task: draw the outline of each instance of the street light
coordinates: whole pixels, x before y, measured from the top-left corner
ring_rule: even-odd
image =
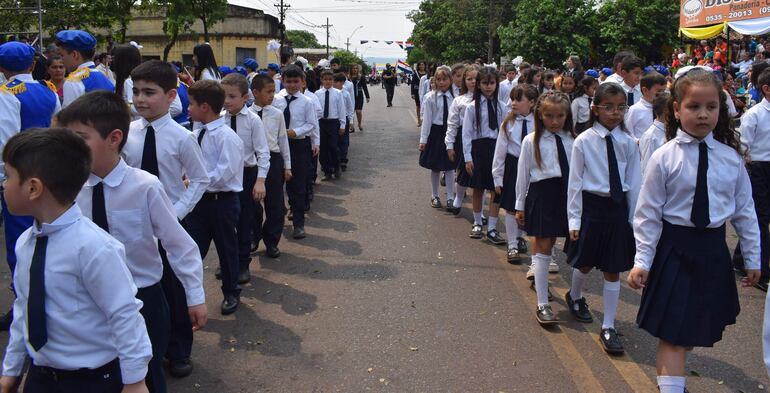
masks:
[[[350,39],[355,33],[360,29],[364,27],[363,24],[355,29],[354,30],[347,39],[346,44],[346,49],[349,53]]]

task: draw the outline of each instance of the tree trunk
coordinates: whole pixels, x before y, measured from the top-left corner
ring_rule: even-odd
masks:
[[[166,62],[168,61],[168,56],[170,51],[175,44],[176,41],[178,36],[178,32],[174,32],[171,37],[169,41],[165,46],[163,52],[163,61]]]
[[[122,18],[120,22],[120,28],[118,34],[119,34],[118,38],[118,42],[123,43],[125,43],[126,34],[127,30],[127,26],[128,22],[127,18]]]
[[[203,17],[202,15],[201,20],[203,24],[204,34],[204,41],[208,43],[209,41],[210,43],[209,39],[208,26],[207,19],[204,15]]]

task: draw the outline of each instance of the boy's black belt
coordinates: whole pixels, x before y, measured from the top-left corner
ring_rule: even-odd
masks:
[[[216,200],[221,199],[225,197],[231,196],[235,196],[236,192],[232,191],[228,191],[226,192],[205,192],[202,197],[201,200]]]
[[[117,357],[115,359],[100,367],[92,369],[84,368],[73,370],[66,370],[43,366],[32,365],[29,371],[30,375],[34,375],[38,377],[56,380],[77,379],[82,379],[101,378],[106,374],[119,371],[119,361]]]

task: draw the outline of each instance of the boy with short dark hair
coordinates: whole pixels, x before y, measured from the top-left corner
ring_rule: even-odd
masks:
[[[272,105],[275,93],[275,83],[271,78],[265,75],[256,75],[252,81],[251,88],[255,101],[250,110],[262,119],[270,152],[270,165],[265,182],[264,210],[261,204],[257,203],[256,207],[253,251],[257,249],[260,241],[264,241],[267,255],[272,258],[280,257],[279,243],[284,224],[285,209],[284,198],[284,182],[290,180],[292,176],[292,166],[290,152],[289,141],[287,136],[283,113]],[[263,212],[265,219],[263,225]]]
[[[73,130],[84,139],[90,148],[92,157],[91,174],[76,200],[85,215],[122,243],[126,249],[127,265],[138,288],[137,298],[143,302],[142,312],[153,349],[153,354],[146,380],[149,392],[166,393],[163,359],[168,345],[170,330],[169,309],[160,283],[163,272],[163,265],[158,249],[158,240],[162,242],[168,255],[170,266],[184,284],[193,331],[201,328],[206,324],[207,313],[204,295],[202,263],[196,244],[179,223],[172,205],[159,180],[148,172],[128,166],[120,155],[132,120],[124,100],[117,94],[105,91],[95,91],[80,97],[57,115],[57,123]]]
[[[296,66],[287,66],[282,74],[284,89],[275,96],[272,105],[283,112],[284,119],[290,146],[293,176],[287,183],[287,191],[293,224],[293,239],[302,239],[306,237],[304,227],[307,186],[307,178],[311,162],[312,153],[311,142],[312,134],[318,123],[315,109],[311,100],[302,94],[301,88],[304,72]]]
[[[245,160],[243,164],[243,189],[239,194],[240,213],[238,219],[237,225],[239,269],[238,276],[238,284],[246,284],[250,279],[249,267],[251,260],[251,244],[253,237],[252,231],[256,212],[256,206],[265,196],[265,182],[270,166],[270,157],[264,128],[261,119],[246,106],[249,89],[247,78],[240,74],[233,73],[224,77],[221,82],[225,95],[224,107],[226,111],[224,116],[225,122],[236,132],[243,142]]]
[[[641,157],[641,170],[643,175],[646,168],[646,165],[653,153],[666,142],[665,131],[668,118],[668,101],[670,97],[670,93],[664,90],[658,92],[653,100],[652,108],[655,116],[655,120],[643,134],[639,140],[640,153]]]
[[[17,244],[18,265],[13,279],[17,294],[14,304],[14,316],[0,380],[0,392],[16,392],[27,357],[33,358],[25,382],[25,391],[79,393],[88,391],[112,393],[147,392],[144,380],[152,354],[152,348],[140,310],[143,303],[135,298],[137,290],[125,261],[124,247],[90,220],[84,218],[74,200],[89,175],[91,160],[89,149],[83,139],[66,128],[32,129],[16,135],[9,140],[2,153],[7,175],[4,192],[9,208],[14,214],[34,216],[36,223],[19,237]]]
[[[151,60],[141,64],[132,71],[134,105],[141,118],[132,122],[122,153],[127,164],[146,171],[158,177],[173,205],[178,219],[183,220],[198,202],[209,183],[209,177],[204,165],[201,151],[193,134],[172,119],[169,109],[177,94],[178,73],[170,64],[157,60]],[[171,376],[184,377],[192,373],[191,353],[193,336],[184,289],[168,262],[165,251],[160,242],[159,247],[164,266],[161,282],[171,315],[172,332],[166,356],[169,360]]]
[[[238,195],[243,189],[243,177],[244,149],[242,140],[232,129],[225,124],[225,119],[220,115],[225,99],[225,91],[218,82],[210,80],[201,80],[192,85],[188,91],[190,101],[189,110],[191,118],[199,127],[193,132],[202,151],[205,165],[210,181],[203,196],[186,219],[189,231],[199,248],[202,258],[206,258],[212,239],[216,246],[221,272],[223,299],[220,312],[224,315],[235,313],[240,303],[240,287],[238,283],[239,266],[238,259],[238,239],[236,231],[240,209]]]
[[[639,101],[642,97],[642,93],[639,87],[640,80],[643,72],[643,65],[642,60],[634,56],[627,56],[622,61],[620,75],[623,80],[620,84],[626,93],[627,97],[627,105],[630,107]]]
[[[653,101],[658,92],[665,90],[667,85],[667,81],[664,76],[657,72],[651,71],[642,77],[640,82],[642,98],[636,103],[631,106],[625,116],[625,125],[629,132],[638,140],[642,135],[652,124],[656,116],[653,112]]]
[[[321,79],[322,87],[314,93],[322,105],[322,116],[319,120],[321,144],[320,161],[324,175],[322,180],[327,180],[334,179],[338,176],[340,169],[338,138],[345,134],[344,123],[347,112],[346,105],[342,92],[334,88],[334,73],[329,70],[324,70],[321,74]]]
[[[347,171],[348,161],[348,151],[350,143],[349,134],[350,136],[350,123],[351,123],[355,108],[353,98],[344,87],[347,79],[343,73],[337,73],[334,77],[334,88],[341,91],[345,102],[344,133],[340,135],[338,142],[340,166],[342,172]],[[339,177],[340,173],[338,171],[337,176]]]

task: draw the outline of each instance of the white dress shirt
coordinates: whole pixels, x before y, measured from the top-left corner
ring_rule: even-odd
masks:
[[[140,118],[140,116],[136,110],[133,101],[133,83],[132,78],[128,77],[124,82],[124,88],[123,92],[125,101],[129,104],[132,116],[132,120],[136,120]],[[169,108],[169,112],[172,118],[173,118],[181,114],[183,110],[181,100],[177,93],[174,100],[171,104]]]
[[[323,106],[319,100],[314,93],[307,89],[303,91],[303,95],[304,95],[310,99],[313,103],[316,113],[316,115],[318,119],[322,118],[323,110]]]
[[[325,119],[340,120],[342,123],[339,128],[344,128],[344,120],[347,115],[347,107],[345,99],[341,91],[333,88],[327,89],[322,87],[314,93],[320,104],[321,108],[319,119],[324,119],[323,115],[325,108],[325,97],[327,90],[329,93],[329,104],[328,115]]]
[[[526,116],[521,116],[517,115],[506,124],[503,122],[502,132],[498,133],[492,166],[492,173],[495,185],[502,187],[504,177],[506,156],[509,154],[518,158],[521,153],[521,147],[522,139],[521,137],[523,124],[526,119],[528,135],[534,132],[534,114],[531,113]]]
[[[90,220],[84,219],[78,205],[74,205],[50,224],[37,223],[22,233],[16,244],[17,266],[13,280],[16,293],[13,309],[14,316],[1,375],[20,376],[27,356],[31,356],[35,365],[70,370],[100,367],[119,357],[123,384],[136,383],[145,378],[153,352],[144,321],[140,313],[143,303],[135,297],[137,289],[126,265],[124,247]],[[30,288],[30,267],[38,236],[48,236],[44,271],[47,342],[38,352],[29,343],[27,308]]]
[[[642,93],[640,89],[640,85],[638,84],[632,88],[623,81],[620,84],[624,91],[625,91],[626,95],[633,93],[633,104],[635,104],[640,101],[642,97]]]
[[[468,92],[465,94],[456,96],[450,105],[447,131],[445,139],[445,143],[447,147],[447,150],[462,149],[462,146],[455,147],[454,145],[457,133],[462,126],[466,108],[469,104],[473,102],[473,92]]]
[[[185,288],[187,302],[189,306],[203,304],[205,300],[203,285],[202,263],[197,245],[180,224],[171,203],[160,182],[154,175],[137,168],[130,167],[121,159],[116,167],[103,179],[92,173],[78,196],[76,201],[85,216],[92,220],[93,200],[93,187],[102,181],[109,233],[124,245],[126,252],[126,261],[135,283],[141,289],[157,284],[162,278],[163,266],[158,249],[158,240],[162,241],[164,248],[167,252],[170,266]]]
[[[322,115],[322,107],[315,94],[306,89],[303,93],[312,103],[315,110],[316,119],[320,119]],[[312,145],[316,146],[320,146],[320,126],[316,120],[316,125],[314,129],[311,134],[311,141]]]
[[[444,97],[446,97],[447,111],[447,123],[448,125],[449,107],[453,101],[453,98],[449,90],[442,92],[435,90],[431,90],[426,96],[422,106],[422,115],[423,119],[420,132],[420,144],[425,144],[428,140],[432,125],[444,126],[443,114],[444,108]]]
[[[475,101],[469,103],[466,109],[463,121],[463,152],[466,163],[473,161],[472,156],[472,141],[478,139],[484,138],[497,139],[499,127],[506,115],[509,108],[499,101],[497,107],[498,112],[497,117],[497,129],[490,129],[488,120],[489,118],[487,107],[487,98],[481,95],[480,100],[480,131],[477,127],[476,120]]]
[[[574,99],[571,104],[571,111],[572,115],[573,127],[578,123],[584,123],[589,121],[591,112],[590,110],[591,104],[588,99],[591,98],[587,94],[583,94],[583,95]]]
[[[421,104],[426,94],[431,90],[430,84],[431,82],[431,78],[426,74],[427,75],[423,75],[420,79],[420,83],[418,92],[420,99]]]
[[[350,96],[353,101],[353,108],[355,105],[355,88],[352,82],[348,79],[344,82],[343,86],[343,90],[347,92]]]
[[[288,138],[286,133],[285,122],[282,112],[271,105],[266,106],[264,108],[254,104],[250,108],[253,113],[258,114],[262,109],[262,120],[265,130],[267,142],[271,153],[280,153],[283,157],[285,169],[291,169],[291,162]]]
[[[451,84],[451,93],[453,98],[461,95],[460,92],[460,86],[454,85],[456,84]]]
[[[262,121],[259,116],[251,111],[244,105],[241,110],[236,116],[236,132],[241,139],[243,144],[244,166],[249,167],[258,166],[258,178],[265,178],[269,170],[270,162],[269,148],[267,143],[266,134]],[[231,122],[232,115],[227,111],[224,117],[224,123],[229,126]]]
[[[209,68],[206,68],[201,71],[200,80],[209,80],[220,81],[221,79],[213,70]]]
[[[353,115],[355,110],[355,107],[354,96],[350,95],[347,90],[342,90],[343,95],[345,102],[346,113],[346,117],[349,122],[352,122]]]
[[[699,158],[699,140],[679,130],[676,137],[653,154],[648,164],[634,218],[634,230],[637,248],[634,266],[649,271],[654,259],[664,220],[674,225],[694,227],[690,219],[696,186]],[[715,140],[710,132],[703,140],[708,148],[708,199],[710,223],[708,228],[718,228],[730,219],[739,237],[747,269],[760,269],[760,251],[759,231],[750,182],[744,161],[734,149]]]
[[[296,97],[291,103],[289,108],[291,114],[290,123],[286,130],[292,130],[296,133],[296,137],[291,139],[303,139],[308,136],[311,136],[316,127],[318,127],[318,121],[316,109],[312,101],[301,93],[298,92],[292,95]],[[283,113],[284,110],[287,106],[287,100],[288,92],[282,89],[274,98],[272,105]]]
[[[620,84],[624,81],[623,77],[618,73],[614,73],[610,75],[609,75],[602,83],[612,82]]]
[[[582,191],[587,191],[600,196],[610,197],[609,168],[605,136],[611,135],[623,192],[626,192],[626,197],[629,209],[629,222],[631,223],[641,183],[640,154],[636,141],[629,133],[624,131],[618,126],[609,131],[597,121],[593,126],[579,135],[575,140],[572,151],[568,192],[568,214],[570,230],[579,230],[581,225],[582,211]]]
[[[538,166],[534,154],[534,133],[527,135],[524,140],[518,163],[516,189],[516,199],[515,208],[520,211],[524,211],[525,207],[526,198],[530,184],[548,179],[562,177],[561,168],[558,155],[558,150],[555,135],[560,136],[569,163],[574,142],[574,139],[570,133],[565,131],[559,131],[555,133],[544,131],[541,136],[539,146],[542,165]]]
[[[193,209],[205,191],[210,181],[203,162],[203,157],[194,135],[189,131],[174,121],[168,113],[162,117],[150,123],[145,119],[140,119],[131,123],[130,129],[127,140],[122,152],[127,164],[133,167],[141,168],[144,143],[148,126],[152,126],[155,131],[156,148],[159,171],[159,178],[167,194],[174,205],[177,217],[181,220]],[[185,186],[183,179],[185,175],[189,181],[189,185]]]
[[[210,182],[205,192],[239,192],[243,190],[243,164],[244,160],[243,153],[244,149],[242,140],[230,127],[225,124],[225,119],[221,117],[206,124],[202,124],[193,132],[197,140],[201,132],[205,131],[200,145]]]
[[[654,116],[652,103],[648,102],[643,98],[631,106],[625,116],[624,120],[626,127],[637,140],[641,138],[645,131],[653,124]]]
[[[740,131],[741,141],[747,148],[748,154],[752,161],[765,162],[770,161],[770,102],[764,99],[758,104],[753,106],[742,116],[741,120]]]
[[[498,92],[499,90],[499,94],[498,99],[501,101],[506,103],[506,105],[510,105],[510,94],[514,86],[513,81],[506,79],[500,82]]]
[[[665,129],[667,127],[656,119],[651,126],[645,131],[639,140],[639,144],[641,159],[641,169],[643,175],[645,173],[646,167],[652,154],[666,142]]]

